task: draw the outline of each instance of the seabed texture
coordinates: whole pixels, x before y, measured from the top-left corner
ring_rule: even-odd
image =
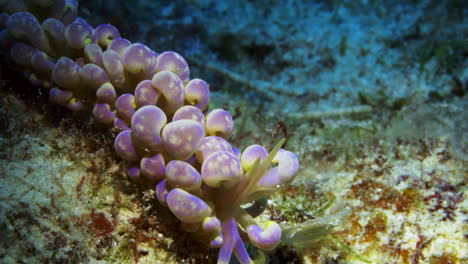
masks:
[[[105,1],[80,1],[80,14],[93,24],[111,22],[131,41],[140,41],[157,51],[174,50],[188,58],[192,71],[191,76],[206,79],[212,91],[212,107],[224,107],[232,113],[236,126],[232,144],[241,148],[259,142],[270,147],[281,138],[287,138],[285,147],[299,155],[301,169],[293,184],[271,197],[262,219],[276,221],[285,229],[310,221],[333,224],[334,228],[310,243],[285,243],[271,252],[265,252],[267,263],[423,263],[439,264],[468,262],[468,187],[468,87],[468,7],[464,1],[281,1],[115,1],[115,6],[109,7]],[[94,124],[89,116],[69,113],[66,109],[48,103],[45,95],[22,79],[2,57],[0,76],[0,263],[214,263],[218,252],[201,243],[198,236],[181,231],[178,220],[155,200],[151,186],[142,186],[130,181],[121,162],[113,150],[113,135],[109,130]]]

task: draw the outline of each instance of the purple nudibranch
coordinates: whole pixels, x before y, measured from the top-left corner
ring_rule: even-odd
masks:
[[[228,263],[233,252],[241,264],[253,262],[246,250],[241,234],[245,232],[251,243],[264,250],[271,250],[279,243],[281,235],[280,225],[272,221],[258,225],[254,219],[260,212],[242,209],[241,205],[265,198],[279,187],[291,183],[299,169],[299,161],[294,153],[282,149],[283,139],[269,153],[262,145],[252,145],[241,151],[231,145],[228,140],[234,130],[234,120],[227,110],[219,109],[208,109],[210,97],[209,85],[201,79],[191,77],[188,63],[181,55],[173,51],[156,52],[141,43],[133,43],[121,37],[120,32],[111,24],[103,24],[94,28],[81,18],[77,17],[77,1],[69,0],[67,6],[61,8],[57,1],[51,1],[50,12],[43,8],[41,17],[47,13],[49,17],[39,22],[33,13],[21,12],[1,15],[7,22],[0,24],[2,50],[6,51],[31,82],[46,89],[51,102],[64,106],[73,111],[87,111],[93,115],[94,121],[119,132],[114,141],[114,150],[127,166],[127,174],[132,180],[153,185],[157,200],[166,207],[191,231],[208,232],[210,241],[208,246],[220,248],[218,263]]]

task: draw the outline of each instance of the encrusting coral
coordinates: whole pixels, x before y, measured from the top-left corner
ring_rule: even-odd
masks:
[[[245,232],[251,243],[264,250],[271,250],[277,246],[281,238],[281,229],[275,221],[269,221],[262,227],[256,224],[254,219],[263,198],[278,188],[291,182],[298,171],[299,163],[295,154],[281,148],[283,139],[269,152],[261,145],[251,145],[241,152],[227,141],[233,129],[233,120],[229,112],[222,109],[207,110],[210,97],[208,84],[200,79],[190,79],[188,65],[183,57],[172,51],[157,53],[141,43],[133,43],[121,37],[119,31],[111,25],[103,24],[94,28],[81,18],[77,16],[77,2],[71,0],[53,1],[6,1],[0,16],[0,43],[30,82],[47,90],[51,102],[61,105],[72,111],[91,111],[95,121],[119,132],[115,140],[115,151],[128,165],[128,176],[134,180],[154,184],[158,201],[167,207],[180,220],[187,231],[202,231],[208,233],[211,239],[210,246],[220,248],[218,263],[228,263],[233,253],[241,263],[252,263],[240,234]],[[244,209],[240,206],[252,202],[251,208]]]

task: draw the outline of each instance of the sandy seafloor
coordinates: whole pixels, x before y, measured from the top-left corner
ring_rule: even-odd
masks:
[[[288,138],[285,147],[299,156],[301,168],[294,182],[271,197],[268,207],[261,220],[275,219],[284,229],[312,219],[336,224],[335,228],[316,243],[284,245],[266,254],[268,263],[468,263],[467,223],[468,135],[467,93],[468,77],[468,6],[462,1],[192,1],[116,1],[111,8],[103,1],[81,1],[80,14],[93,24],[111,22],[130,40],[143,42],[156,51],[173,50],[185,56],[191,65],[192,76],[208,80],[212,93],[211,108],[224,107],[234,115],[236,128],[231,142],[241,149],[252,143],[261,143],[270,148],[281,137]],[[69,114],[65,109],[49,104],[44,94],[13,73],[10,64],[2,60],[0,95],[0,263],[215,263],[217,252],[200,243],[196,236],[181,232],[177,219],[155,201],[150,187],[136,184],[127,179],[124,166],[113,152],[112,135],[107,129],[94,125],[88,115]]]

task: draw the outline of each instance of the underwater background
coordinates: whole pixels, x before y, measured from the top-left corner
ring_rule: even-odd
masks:
[[[468,3],[462,0],[428,1],[355,0],[299,1],[217,1],[211,0],[167,1],[134,0],[130,1],[79,0],[78,15],[94,26],[104,23],[111,23],[130,41],[143,43],[157,52],[172,50],[182,55],[190,65],[191,77],[203,78],[211,87],[210,109],[222,108],[230,112],[236,125],[230,141],[240,149],[259,142],[270,150],[279,139],[286,138],[284,147],[299,156],[300,169],[293,183],[272,194],[260,221],[274,220],[284,229],[312,223],[317,226],[316,234],[303,240],[285,241],[274,250],[264,252],[264,263],[466,263],[468,259],[468,204],[466,200],[468,173]],[[182,231],[176,217],[155,201],[153,189],[129,180],[122,162],[113,149],[114,135],[109,130],[94,124],[90,115],[73,113],[60,106],[49,103],[44,90],[29,84],[2,49],[0,71],[0,263],[216,263],[218,249],[211,249],[194,234]],[[246,247],[253,259],[262,257],[252,245]],[[6,11],[11,1],[3,0],[0,4],[0,12]]]

